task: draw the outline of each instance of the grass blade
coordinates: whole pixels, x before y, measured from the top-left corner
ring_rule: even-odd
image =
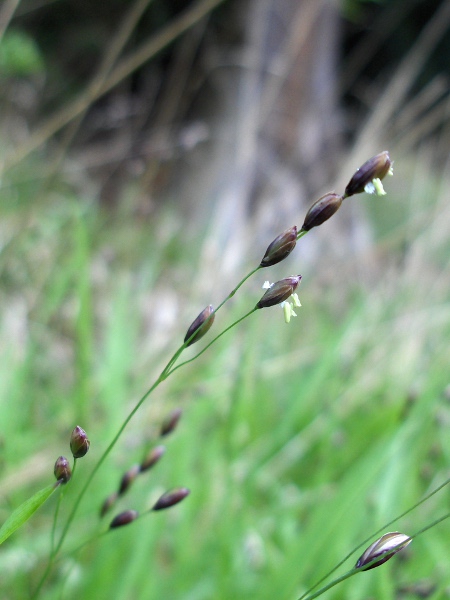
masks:
[[[53,483],[37,492],[21,504],[9,517],[4,523],[0,529],[0,544],[1,544],[26,522],[34,513],[52,494],[58,487],[57,483]]]

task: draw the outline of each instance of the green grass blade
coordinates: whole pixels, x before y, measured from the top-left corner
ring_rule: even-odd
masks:
[[[39,491],[25,501],[9,516],[0,529],[0,545],[9,537],[29,519],[34,513],[51,495],[57,489],[58,485],[53,483]]]

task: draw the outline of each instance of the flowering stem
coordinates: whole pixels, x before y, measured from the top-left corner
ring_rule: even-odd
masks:
[[[254,274],[263,267],[259,265],[247,274],[228,295],[224,299],[217,307],[214,311],[213,315],[215,315],[228,300],[232,298],[242,285]],[[178,358],[187,346],[191,340],[189,337],[185,342],[175,353],[167,364],[164,370],[167,374],[174,370],[170,368],[174,365]],[[206,325],[209,320],[214,317],[210,315],[203,325]],[[192,339],[195,335],[195,333],[192,333]]]
[[[51,551],[52,553],[55,545],[55,540],[56,526],[59,512],[62,500],[63,492],[61,489],[58,495],[57,504],[55,510],[52,527],[51,536]]]
[[[219,334],[206,346],[198,353],[193,357],[191,359],[187,360],[172,368],[170,370],[167,374],[168,377],[170,375],[179,368],[195,360],[202,354],[213,344],[221,337],[227,332],[239,323],[252,314],[257,310],[258,310],[256,306],[254,308],[226,328]]]
[[[375,556],[372,562],[365,565],[365,569],[357,568],[355,567],[342,576],[334,580],[314,593],[307,596],[303,595],[298,599],[312,600],[320,596],[331,588],[352,576],[367,569],[372,563],[375,563],[381,559]],[[429,524],[410,536],[410,540],[414,539],[428,530],[447,519],[450,518],[450,512],[449,512]],[[430,495],[427,498],[423,499],[420,503],[426,500]],[[436,489],[431,495],[437,491]],[[307,594],[312,590],[308,590]],[[375,535],[380,532],[379,530]],[[367,542],[363,542],[364,545]]]
[[[56,548],[53,543],[47,567],[35,593],[34,597],[37,597],[43,584],[49,573],[57,555],[60,550],[65,539],[83,498],[100,468],[116,444],[128,424],[147,398],[156,388],[161,383],[178,368],[193,361],[199,356],[225,333],[244,319],[257,310],[256,307],[224,330],[217,336],[200,352],[193,358],[178,365],[177,367],[171,368],[187,345],[187,341],[176,351],[153,384],[140,399],[132,410],[125,419],[111,442],[101,456],[88,477],[77,498],[67,520]],[[247,275],[220,306],[222,306],[251,275],[258,270],[259,266]]]
[[[322,588],[315,594],[311,596],[308,596],[312,591],[331,575],[358,550],[364,546],[379,534],[386,530],[393,524],[411,512],[429,499],[450,483],[450,477],[418,502],[396,517],[382,526],[350,551],[342,560],[311,587],[298,599],[301,600],[309,600],[316,597],[328,589],[329,587]],[[450,516],[450,512],[447,514],[409,537],[414,538]]]
[[[48,576],[58,554],[63,544],[80,505],[95,476],[114,447],[128,424],[147,398],[156,388],[161,383],[178,368],[187,364],[194,360],[204,352],[224,334],[258,309],[255,307],[245,315],[224,330],[217,336],[200,352],[192,358],[174,367],[173,366],[190,341],[189,339],[178,348],[161,372],[159,376],[151,386],[140,399],[125,419],[111,442],[101,456],[88,477],[77,498],[69,515],[61,534],[59,541],[55,547],[54,540],[54,531],[56,528],[56,516],[54,523],[54,529],[52,533],[51,551],[46,569],[35,592],[34,597],[38,596],[43,584]],[[215,311],[216,312],[230,299],[231,299],[243,284],[262,267],[259,265],[248,273],[225,298],[218,306]]]
[[[216,313],[228,300],[232,298],[242,285],[254,274],[259,270],[262,268],[259,264],[258,266],[247,274],[237,285],[228,295],[218,306],[215,310]]]

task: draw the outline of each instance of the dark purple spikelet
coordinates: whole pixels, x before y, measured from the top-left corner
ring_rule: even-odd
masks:
[[[154,511],[163,510],[171,507],[181,502],[184,498],[190,494],[190,490],[181,486],[180,488],[176,488],[162,495],[155,504],[152,509]]]
[[[337,212],[341,205],[343,200],[343,197],[331,191],[320,198],[311,206],[306,215],[302,228],[303,231],[308,231],[315,227],[319,226],[326,221]]]
[[[367,185],[375,179],[382,180],[389,172],[393,164],[390,158],[388,151],[384,151],[368,159],[361,167],[359,167],[346,187],[344,196],[345,198],[355,194],[364,192]]]
[[[90,446],[90,442],[85,431],[80,427],[76,426],[72,432],[70,440],[70,447],[72,454],[74,458],[80,458],[86,455],[88,451]]]
[[[118,497],[118,495],[115,491],[114,493],[107,497],[103,503],[101,508],[100,511],[100,517],[106,516],[104,515],[108,512],[109,512],[116,502]]]
[[[65,484],[70,480],[72,473],[70,465],[68,459],[61,455],[56,461],[54,467],[54,474],[57,480]]]
[[[146,471],[150,469],[161,459],[164,454],[166,450],[165,446],[160,445],[152,449],[147,455],[142,462],[140,466],[140,471],[142,472]]]
[[[137,511],[131,510],[126,510],[115,517],[111,522],[109,527],[110,529],[117,528],[122,526],[127,525],[137,519],[139,515]]]
[[[291,276],[275,283],[268,289],[257,304],[256,309],[264,308],[276,305],[288,299],[296,290],[303,276],[299,275],[297,276]]]
[[[211,304],[202,311],[192,323],[188,329],[184,339],[184,343],[189,342],[185,345],[189,346],[193,344],[198,341],[206,334],[213,324],[215,317],[214,309]]]
[[[370,545],[358,560],[355,567],[364,570],[369,570],[377,567],[383,564],[408,545],[412,540],[412,538],[404,534],[397,532],[391,532],[385,534],[380,538]]]
[[[293,226],[282,233],[274,239],[268,247],[264,256],[260,264],[261,267],[267,267],[278,263],[285,259],[293,250],[295,248],[297,239],[297,227]]]
[[[140,472],[140,465],[133,465],[130,469],[125,472],[121,480],[118,491],[118,495],[122,495],[126,493]]]
[[[178,408],[179,409],[174,409],[164,421],[161,427],[160,436],[167,436],[175,430],[182,415],[182,409]]]

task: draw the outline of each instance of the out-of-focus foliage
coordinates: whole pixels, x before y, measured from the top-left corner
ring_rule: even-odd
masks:
[[[45,63],[42,55],[33,37],[22,30],[15,30],[11,29],[6,31],[3,37],[0,41],[0,77],[5,76],[28,76],[43,72]]]

